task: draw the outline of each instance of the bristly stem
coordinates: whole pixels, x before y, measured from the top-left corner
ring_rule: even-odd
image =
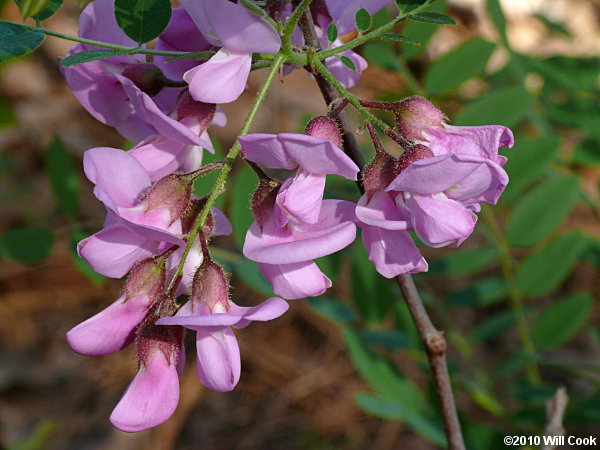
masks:
[[[282,47],[283,51],[287,53],[291,53],[292,51],[291,37],[296,26],[306,10],[312,2],[312,0],[302,0],[294,9],[293,13],[286,22],[284,26],[283,31]]]
[[[188,255],[195,240],[205,223],[208,217],[211,208],[222,191],[226,183],[227,177],[241,149],[241,144],[237,139],[230,149],[225,159],[225,164],[222,168],[216,180],[205,204],[197,218],[192,229],[188,235],[187,243],[180,261],[167,289],[167,292],[174,292],[174,287],[180,278]],[[240,131],[239,136],[247,134],[269,89],[279,70],[283,65],[286,60],[286,54],[278,54],[257,94],[249,112]]]

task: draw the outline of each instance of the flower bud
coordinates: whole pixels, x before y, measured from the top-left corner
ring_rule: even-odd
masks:
[[[432,103],[422,97],[414,96],[400,101],[395,109],[396,121],[396,126],[401,135],[407,139],[412,140],[424,140],[422,132],[428,128],[443,126],[444,116]]]
[[[430,158],[434,156],[433,152],[426,146],[420,144],[416,144],[408,150],[404,152],[401,156],[399,160],[398,169],[398,173],[403,170],[407,167],[412,163],[419,160]]]
[[[162,209],[168,210],[170,214],[170,224],[182,217],[189,205],[193,186],[194,178],[186,175],[174,173],[166,176],[157,181],[145,196],[142,201],[146,202],[146,212]]]
[[[269,217],[273,214],[277,195],[281,186],[279,181],[267,179],[261,179],[259,184],[252,197],[251,202],[251,207],[253,215],[256,221],[261,228]]]
[[[226,275],[220,265],[205,257],[203,262],[196,272],[193,280],[191,298],[190,298],[193,314],[204,314],[229,313],[229,283]]]
[[[309,121],[305,129],[305,134],[314,137],[321,138],[329,141],[339,148],[341,147],[342,140],[342,136],[336,121],[326,116],[318,116]]]
[[[166,272],[165,266],[166,256],[162,256],[151,257],[138,262],[133,266],[124,284],[123,290],[125,295],[125,300],[142,296],[146,296],[151,300],[150,304],[154,301],[161,295],[165,288]]]
[[[366,192],[369,198],[376,192],[385,190],[385,189],[399,173],[398,167],[398,159],[384,151],[378,150],[376,153],[375,157],[365,168],[363,174],[363,184]]]
[[[142,91],[152,97],[156,95],[166,86],[169,81],[158,67],[153,64],[146,63],[144,64],[130,64],[121,74],[129,79]]]

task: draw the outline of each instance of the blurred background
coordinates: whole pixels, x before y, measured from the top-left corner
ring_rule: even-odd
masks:
[[[114,130],[95,121],[77,102],[64,82],[57,63],[72,45],[50,36],[35,53],[0,64],[0,426],[1,449],[249,449],[302,448],[443,449],[444,438],[426,358],[397,286],[375,274],[360,243],[318,262],[335,284],[323,298],[295,301],[281,319],[237,331],[244,367],[237,390],[226,394],[205,390],[196,378],[192,341],[177,411],[167,423],[142,433],[128,434],[115,430],[107,419],[136,370],[134,349],[96,358],[77,355],[65,344],[67,330],[111,303],[118,295],[121,282],[97,276],[74,252],[76,242],[101,228],[105,212],[81,170],[83,151],[96,146],[126,147],[127,143]],[[421,248],[430,265],[430,273],[414,276],[435,324],[447,333],[451,375],[469,449],[501,449],[503,435],[541,435],[547,423],[545,404],[562,385],[570,396],[563,422],[568,435],[600,437],[600,309],[596,301],[600,295],[600,2],[581,0],[438,0],[429,10],[448,13],[459,23],[455,28],[408,21],[397,32],[421,44],[373,42],[359,50],[371,64],[353,93],[365,99],[397,100],[413,94],[425,95],[444,111],[454,125],[502,124],[513,128],[517,142],[513,150],[503,149],[511,182],[497,207],[483,209],[475,232],[458,250]],[[214,241],[215,256],[233,272],[233,299],[240,304],[254,305],[271,293],[252,262],[243,260],[239,249],[251,220],[247,200],[257,181],[252,171],[239,163],[220,203],[234,224],[235,234]],[[299,132],[310,117],[327,111],[314,81],[300,69],[275,84],[252,130],[258,132]],[[226,149],[232,144],[264,71],[252,74],[249,89],[238,102],[223,107],[229,119],[227,127],[210,131],[217,146]],[[75,36],[81,4],[66,0],[61,10],[44,24],[48,28]],[[356,201],[358,197],[354,184],[328,179],[328,195]],[[0,1],[2,19],[20,22],[19,9],[10,1]],[[360,128],[357,134],[368,158],[373,153]],[[206,176],[197,187],[197,193],[207,192],[212,180]],[[376,23],[383,23],[393,9],[376,14]]]

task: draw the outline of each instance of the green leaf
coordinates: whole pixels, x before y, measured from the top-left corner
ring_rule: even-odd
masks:
[[[550,19],[545,15],[540,13],[535,13],[534,17],[544,24],[549,31],[564,35],[565,36],[570,37],[572,36],[571,32],[567,29],[561,24],[554,21]]]
[[[408,348],[410,344],[410,340],[407,334],[403,332],[395,330],[362,329],[358,333],[359,338],[366,343],[377,345],[391,351]]]
[[[573,153],[572,160],[573,163],[578,165],[585,166],[595,166],[600,165],[600,153],[598,150],[598,145],[594,139],[588,139],[578,145],[578,146]]]
[[[432,36],[440,29],[437,27],[432,27],[428,24],[412,21],[407,21],[404,26],[402,31],[404,35],[413,40],[420,43],[421,47],[409,46],[402,47],[402,55],[407,61],[418,57],[425,49]],[[447,10],[447,5],[445,0],[438,0],[429,6],[429,11],[432,11],[442,13]]]
[[[43,32],[37,31],[28,26],[22,25],[0,20],[0,62],[6,61],[19,56],[29,53],[39,46],[43,42],[45,35]]]
[[[500,34],[504,42],[506,42],[506,20],[499,0],[486,0],[486,6],[491,19],[495,26],[497,30]]]
[[[490,318],[485,320],[474,328],[469,335],[469,339],[478,342],[485,341],[494,338],[510,328],[515,321],[515,317],[512,311],[509,311],[494,315]]]
[[[468,41],[445,54],[431,64],[425,78],[425,89],[429,94],[434,95],[454,89],[458,88],[462,83],[482,73],[486,66],[488,61],[496,47],[494,43],[477,38]]]
[[[518,194],[521,189],[533,180],[537,178],[547,166],[548,163],[555,158],[560,141],[556,136],[549,135],[530,140],[518,139],[514,147],[508,152],[508,160],[504,168],[508,174],[510,181],[503,196],[511,199]]]
[[[523,120],[533,106],[533,98],[526,89],[520,88],[507,88],[494,91],[483,97],[468,104],[455,120],[456,125],[467,125],[472,126],[490,124],[499,124],[511,127],[516,125]]]
[[[10,126],[17,122],[17,118],[14,112],[11,102],[4,97],[0,96],[0,127]]]
[[[96,273],[86,261],[78,255],[77,248],[77,243],[88,236],[86,233],[79,229],[73,229],[70,236],[70,253],[71,259],[76,268],[89,280],[95,285],[100,286],[106,283],[107,278],[97,273]]]
[[[429,270],[430,273],[440,273],[447,276],[454,277],[464,276],[476,273],[489,265],[498,259],[499,252],[497,247],[487,247],[449,252],[447,256],[441,259],[433,261],[430,265]]]
[[[519,267],[516,276],[517,285],[524,294],[531,296],[541,296],[548,293],[560,285],[570,272],[579,257],[588,246],[588,239],[578,232],[571,232],[558,238],[545,247],[527,257]]]
[[[95,50],[91,50],[74,53],[64,58],[60,61],[60,65],[64,67],[68,67],[88,62],[93,61],[104,59],[116,56],[123,55],[130,53],[130,51],[117,50],[111,49],[97,49]]]
[[[372,63],[386,70],[400,70],[400,64],[397,60],[397,57],[391,42],[376,41],[378,42],[369,42],[363,46],[363,55]]]
[[[49,0],[23,0],[19,2],[19,7],[23,20],[27,19],[27,18],[39,13],[44,9],[49,2]]]
[[[27,264],[36,264],[41,262],[49,256],[54,242],[54,236],[51,231],[42,228],[32,227],[25,227],[12,230],[4,234],[0,243],[0,251],[4,257]]]
[[[357,72],[357,69],[353,61],[348,57],[344,55],[338,55],[338,57],[345,66],[356,72]]]
[[[446,15],[434,12],[423,12],[425,13],[409,14],[407,18],[416,21],[426,23],[445,25],[451,25],[455,26],[456,22],[453,18]]]
[[[578,293],[553,304],[542,312],[532,325],[532,338],[537,348],[547,350],[559,347],[571,340],[585,324],[591,312],[593,301],[592,295],[588,293]]]
[[[169,0],[115,0],[115,17],[120,28],[133,40],[141,44],[148,42],[159,36],[169,23],[171,16],[171,5]]]
[[[535,244],[543,239],[555,230],[566,218],[577,200],[579,192],[576,175],[566,177],[557,177],[549,180],[540,185],[523,197],[517,204],[512,213],[507,226],[507,236],[511,244],[515,246],[526,246]]]
[[[316,298],[311,298],[307,299],[308,304],[320,315],[330,320],[339,324],[344,324],[356,321],[356,316],[350,307],[340,300],[323,297],[318,297]]]
[[[412,39],[405,36],[400,35],[391,33],[384,33],[378,37],[378,39],[409,43],[410,44],[414,46],[419,47],[420,43]]]
[[[391,309],[392,304],[389,283],[385,283],[375,269],[372,263],[369,261],[367,252],[362,245],[355,245],[352,249],[352,263],[351,272],[352,276],[351,281],[353,302],[361,316],[368,322],[379,323]]]
[[[356,13],[355,18],[356,27],[359,32],[363,32],[367,31],[371,28],[372,24],[372,20],[371,16],[368,11],[361,7]]]
[[[59,138],[54,138],[49,145],[46,155],[46,169],[55,196],[61,209],[70,219],[75,219],[79,211],[79,206],[80,184],[77,170],[72,158],[63,143]]]
[[[453,305],[459,306],[480,307],[484,307],[498,302],[508,296],[508,290],[505,281],[499,278],[482,279],[474,283],[459,291],[452,293],[448,298],[448,302]]]
[[[425,3],[425,0],[396,0],[396,4],[398,8],[401,12],[405,14],[408,13],[424,3]]]
[[[337,39],[338,35],[338,29],[334,22],[330,23],[327,29],[327,32],[328,42],[332,43],[333,42]]]
[[[258,184],[257,177],[249,166],[243,166],[235,175],[232,191],[230,216],[233,227],[233,235],[237,245],[241,248],[245,240],[246,233],[253,221],[253,218],[250,207],[250,203],[252,195]]]
[[[40,4],[45,3],[44,7],[36,12],[30,13],[26,16],[22,14],[24,18],[32,16],[37,20],[42,21],[46,20],[56,13],[61,7],[63,3],[63,0],[13,0],[19,7],[22,11],[25,6],[25,3],[34,4]]]

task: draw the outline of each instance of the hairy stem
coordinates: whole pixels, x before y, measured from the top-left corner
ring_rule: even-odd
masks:
[[[230,149],[225,159],[225,164],[222,168],[203,208],[196,220],[192,229],[188,235],[187,243],[182,256],[175,273],[172,277],[166,292],[171,293],[175,291],[181,277],[186,260],[194,241],[204,225],[208,217],[211,208],[222,191],[226,183],[228,176],[241,149],[241,145],[237,139]],[[248,133],[255,118],[277,73],[286,60],[286,55],[280,53],[273,63],[263,83],[258,91],[254,101],[241,129],[239,135],[244,135]]]
[[[535,361],[536,349],[532,339],[523,304],[523,295],[517,286],[516,281],[512,258],[510,254],[510,248],[498,226],[492,213],[487,207],[484,207],[480,213],[490,233],[492,239],[500,252],[500,260],[502,273],[509,292],[510,305],[516,320],[519,337],[524,348],[531,360],[527,364],[528,377],[531,383],[539,385],[541,381],[540,375]]]

